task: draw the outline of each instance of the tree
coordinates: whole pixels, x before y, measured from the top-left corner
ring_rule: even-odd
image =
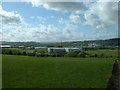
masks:
[[[86,57],[85,53],[81,52],[79,53],[78,53],[77,57]]]
[[[67,52],[69,53],[65,54],[65,56],[70,57],[76,57],[77,55],[77,53],[75,52]]]
[[[38,50],[39,53],[43,53],[47,52],[47,49],[42,49]]]
[[[12,50],[9,50],[9,54],[12,55],[13,55],[13,54]]]
[[[27,53],[26,52],[22,52],[22,55],[27,55]]]
[[[103,59],[104,55],[103,53],[99,55],[101,56],[99,57],[102,57]]]

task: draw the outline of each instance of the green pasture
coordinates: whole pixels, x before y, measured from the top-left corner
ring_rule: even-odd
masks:
[[[115,60],[113,59],[115,58],[83,58],[59,57],[41,57],[23,56],[7,55],[3,55],[2,58],[2,67],[3,73],[2,71],[3,79],[3,88],[106,88],[107,86],[108,81],[111,76],[112,72],[112,68]]]
[[[98,54],[96,55],[104,54],[105,57],[109,57],[112,56],[114,58],[118,57],[120,52],[120,50],[112,50],[106,49],[102,49],[100,50],[92,50],[86,51],[86,53],[93,54]]]

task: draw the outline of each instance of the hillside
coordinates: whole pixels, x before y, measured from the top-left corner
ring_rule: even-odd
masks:
[[[94,40],[84,41],[80,41],[66,42],[56,42],[52,43],[54,42],[50,43],[46,43],[34,42],[4,42],[6,41],[0,42],[3,44],[1,45],[6,45],[6,44],[18,46],[18,45],[31,46],[67,46],[67,47],[71,46],[69,47],[74,46],[72,47],[77,46],[88,46],[90,44],[96,44],[100,46],[119,46],[120,44],[120,38],[111,38],[113,39],[99,40]]]

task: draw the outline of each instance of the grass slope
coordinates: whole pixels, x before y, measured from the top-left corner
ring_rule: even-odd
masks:
[[[45,57],[41,58],[37,57],[21,56],[17,56],[3,55],[3,88],[106,88],[109,77],[110,78],[114,61],[113,59],[99,58],[77,58],[59,57]]]
[[[96,54],[101,55],[99,54],[104,54],[105,58],[106,57],[108,56],[108,57],[112,56],[114,58],[118,57],[120,52],[120,50],[108,50],[102,49],[104,50],[100,49],[102,50],[90,50],[85,52],[91,54]]]

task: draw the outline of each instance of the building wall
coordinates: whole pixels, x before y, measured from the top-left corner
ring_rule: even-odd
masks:
[[[48,48],[48,53],[55,53],[63,51],[67,51],[63,48]]]
[[[78,48],[48,48],[48,53],[52,53],[64,51],[62,52],[75,52],[73,51],[78,52],[82,52],[82,50]]]

